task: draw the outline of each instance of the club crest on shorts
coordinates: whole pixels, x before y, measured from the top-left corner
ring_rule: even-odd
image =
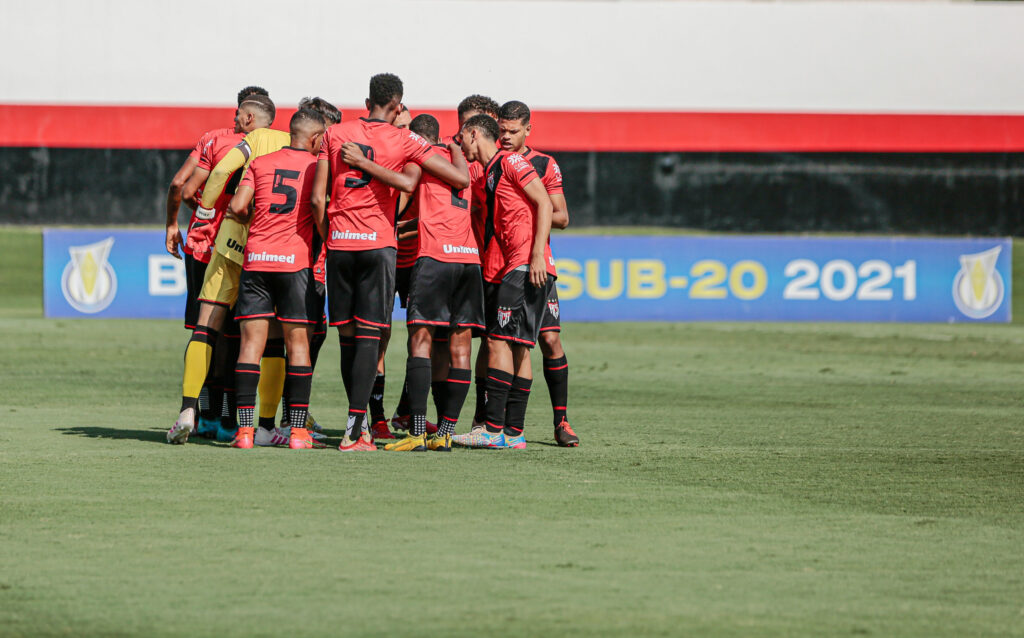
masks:
[[[953,282],[953,298],[958,309],[969,318],[980,319],[992,315],[1001,305],[1005,293],[1003,279],[995,267],[1002,248],[998,246],[984,252],[959,256],[961,267]]]
[[[111,237],[101,241],[87,245],[69,247],[70,260],[62,272],[61,286],[64,297],[71,306],[80,312],[91,314],[99,312],[108,307],[115,297],[117,289],[117,280],[115,272],[108,262],[108,257],[115,239]]]
[[[553,318],[558,319],[559,317],[559,301],[556,299],[549,299],[547,302],[547,308],[549,313]]]
[[[510,321],[512,312],[511,308],[499,307],[497,313],[497,320],[500,327],[505,327]]]

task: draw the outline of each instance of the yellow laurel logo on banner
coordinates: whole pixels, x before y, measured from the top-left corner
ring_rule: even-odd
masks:
[[[953,295],[956,306],[966,316],[977,319],[988,317],[998,309],[1004,298],[1004,285],[1001,275],[996,269],[996,264],[1002,247],[997,247],[980,253],[959,256],[961,267],[953,282]]]
[[[114,237],[109,238],[89,245],[69,247],[70,260],[63,272],[61,282],[62,290],[65,298],[72,307],[81,312],[91,314],[99,312],[108,307],[116,295],[117,285],[116,273],[107,261],[114,242]]]

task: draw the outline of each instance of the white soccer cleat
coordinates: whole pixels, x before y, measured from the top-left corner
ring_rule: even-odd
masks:
[[[486,427],[485,422],[473,420],[471,427],[470,434],[478,434],[485,431]]]
[[[195,412],[191,407],[181,412],[178,419],[172,427],[167,431],[167,442],[173,444],[184,444],[188,439],[188,437],[195,428]]]
[[[253,442],[257,446],[269,447],[274,446],[286,446],[289,444],[290,432],[290,428],[275,427],[272,431],[262,427],[257,427]]]

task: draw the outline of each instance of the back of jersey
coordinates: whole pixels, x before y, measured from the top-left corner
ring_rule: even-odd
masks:
[[[409,161],[421,163],[433,155],[428,143],[411,131],[398,129],[383,120],[360,118],[356,120],[331,126],[325,133],[319,160],[329,162],[332,179],[327,215],[329,224],[328,247],[332,250],[360,251],[397,246],[394,227],[397,191],[371,177],[367,173],[353,169],[341,159],[343,143],[350,142],[357,144],[365,156],[385,168],[400,172]]]
[[[441,262],[480,264],[479,249],[473,233],[470,209],[470,188],[459,190],[431,175],[425,173],[421,178],[415,194],[419,217],[419,256],[431,258]],[[435,152],[450,161],[450,151],[443,147],[435,147]]]

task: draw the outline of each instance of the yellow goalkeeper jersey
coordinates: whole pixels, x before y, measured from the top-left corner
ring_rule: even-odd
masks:
[[[251,132],[216,165],[207,180],[202,197],[202,207],[211,209],[224,189],[231,175],[239,169],[246,170],[253,159],[279,150],[290,143],[290,136],[287,132],[266,128],[260,128]],[[224,217],[215,241],[215,250],[241,266],[245,255],[242,251],[247,240],[248,226]],[[232,245],[239,248],[229,248],[229,240],[233,240]]]

